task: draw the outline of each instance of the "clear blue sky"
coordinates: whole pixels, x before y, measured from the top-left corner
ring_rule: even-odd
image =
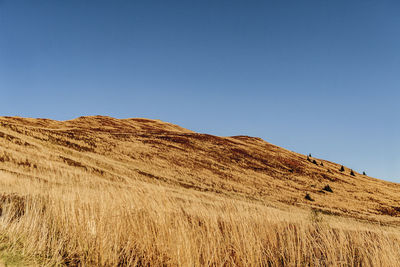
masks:
[[[1,0],[0,5],[0,115],[49,118],[63,120],[85,115],[107,115],[119,118],[143,117],[168,121],[196,131],[224,136],[241,134],[261,137],[270,142],[294,151],[334,161],[379,178],[400,182],[400,1],[339,1],[214,1],[115,1],[55,0],[41,1]]]

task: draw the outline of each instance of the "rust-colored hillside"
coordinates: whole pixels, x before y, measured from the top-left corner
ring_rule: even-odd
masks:
[[[400,185],[368,177],[358,173],[350,176],[350,169],[346,167],[344,172],[339,171],[342,165],[316,158],[311,158],[273,145],[259,138],[244,136],[222,137],[196,133],[178,126],[157,120],[141,119],[117,119],[100,116],[82,117],[68,121],[57,121],[45,119],[30,119],[10,117],[0,117],[0,174],[6,174],[22,179],[46,181],[56,175],[68,179],[74,179],[76,172],[84,173],[111,183],[136,180],[148,183],[163,185],[170,188],[178,187],[252,202],[261,202],[267,205],[284,208],[290,205],[303,208],[309,206],[319,209],[328,214],[336,214],[378,221],[396,223],[400,212]],[[328,185],[333,192],[325,189]],[[312,200],[305,198],[308,193]]]

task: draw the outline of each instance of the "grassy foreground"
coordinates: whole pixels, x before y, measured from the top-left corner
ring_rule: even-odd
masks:
[[[94,179],[88,176],[81,176],[73,182],[66,182],[62,177],[43,183],[2,174],[0,182],[2,207],[0,222],[1,242],[8,253],[16,253],[32,264],[49,265],[89,265],[98,266],[137,265],[200,266],[204,265],[237,266],[391,266],[400,261],[400,232],[390,227],[375,226],[358,222],[296,209],[283,211],[260,204],[222,198],[215,195],[135,182],[122,186]]]

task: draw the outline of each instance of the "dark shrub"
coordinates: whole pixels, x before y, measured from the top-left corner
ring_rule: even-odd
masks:
[[[310,201],[314,201],[314,198],[313,200],[308,192],[305,197],[305,199]]]
[[[345,171],[343,164],[340,169],[341,172]]]
[[[322,189],[325,191],[333,193],[333,191],[329,185],[327,185]]]
[[[363,175],[366,175],[365,171],[363,171]]]
[[[351,170],[350,175],[355,176],[355,174],[353,170]]]

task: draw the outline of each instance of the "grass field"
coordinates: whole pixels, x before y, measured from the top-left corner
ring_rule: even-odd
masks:
[[[102,117],[89,117],[67,122],[14,118],[0,118],[0,238],[1,254],[6,263],[25,265],[144,266],[327,266],[396,266],[400,259],[400,236],[397,204],[400,197],[399,185],[360,175],[350,176],[348,167],[344,173],[339,170],[340,165],[318,159],[318,165],[308,161],[306,156],[287,151],[256,138],[242,137],[224,138],[198,134],[171,124],[143,119],[121,120]],[[333,192],[321,190],[328,183]],[[303,198],[308,193],[314,201]]]

